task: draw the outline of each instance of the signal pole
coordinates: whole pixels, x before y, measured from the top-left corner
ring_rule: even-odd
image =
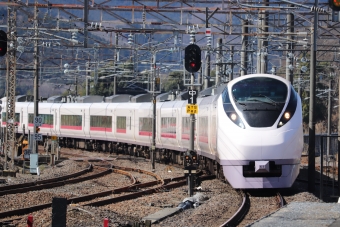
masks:
[[[156,52],[153,56],[152,63],[152,75],[153,73],[152,80],[152,89],[153,93],[152,96],[153,112],[152,131],[152,137],[151,152],[152,170],[153,171],[155,171],[155,155],[156,137],[156,95],[155,91],[156,87],[155,88],[156,80]]]
[[[191,81],[189,86],[192,88],[188,90],[189,99],[188,97],[188,104],[186,107],[186,111],[190,116],[190,131],[189,144],[189,148],[186,153],[185,158],[184,165],[185,167],[184,172],[188,179],[188,186],[189,184],[188,192],[189,196],[193,196],[193,186],[194,178],[196,175],[196,170],[198,165],[197,154],[194,149],[195,118],[195,114],[198,114],[197,97],[198,91],[194,89],[194,73],[198,71],[201,67],[201,49],[195,44],[191,44],[185,48],[185,69],[191,73]]]

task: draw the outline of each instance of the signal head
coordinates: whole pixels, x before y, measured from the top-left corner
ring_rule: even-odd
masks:
[[[193,72],[197,72],[201,67],[201,49],[195,44],[189,44],[185,49],[185,67],[187,71],[193,73]]]
[[[340,0],[328,0],[329,6],[329,7],[335,11],[340,11]]]

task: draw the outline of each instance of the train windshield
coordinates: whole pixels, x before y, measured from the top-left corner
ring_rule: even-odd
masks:
[[[281,81],[272,78],[262,77],[258,77],[254,78],[249,78],[241,81],[233,85],[232,90],[232,94],[236,102],[244,102],[248,103],[257,102],[264,102],[269,104],[284,103],[286,99],[288,93],[288,89],[286,84]]]

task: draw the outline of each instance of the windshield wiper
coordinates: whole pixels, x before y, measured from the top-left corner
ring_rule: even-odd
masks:
[[[247,99],[247,101],[256,101],[265,103],[270,104],[276,106],[277,104],[277,102],[266,96],[261,94],[257,95],[252,95],[249,97],[263,97],[269,100],[271,102],[262,101],[264,100],[254,99]]]
[[[240,105],[246,106],[246,104],[242,102],[237,101],[239,100],[234,99],[235,103],[238,103]]]

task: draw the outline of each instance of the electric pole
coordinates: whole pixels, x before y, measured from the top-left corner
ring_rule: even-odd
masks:
[[[6,74],[7,80],[7,103],[6,107],[7,109],[6,118],[7,116],[6,123],[6,139],[5,160],[5,164],[4,168],[7,169],[7,158],[8,154],[11,154],[12,160],[12,167],[14,167],[14,159],[15,141],[16,137],[15,132],[15,125],[16,121],[15,116],[15,99],[16,77],[16,18],[17,10],[15,6],[10,6],[7,11],[8,15],[8,22],[7,20],[8,30],[7,38],[8,40],[7,67],[7,76]]]
[[[36,1],[35,0],[34,15],[34,64],[34,119],[36,119],[39,115],[39,110],[38,106],[39,100],[39,59],[38,38],[39,35],[38,30],[38,10],[37,6],[38,2]],[[36,136],[33,138],[35,138],[33,144],[33,153],[39,154],[38,153],[38,141],[36,140]],[[38,134],[37,128],[34,124],[34,134]]]
[[[308,159],[308,192],[315,192],[315,115],[314,117],[315,109],[315,96],[316,98],[315,92],[316,84],[315,86],[316,74],[316,65],[317,41],[318,19],[318,12],[316,9],[314,12],[314,24],[311,42],[311,49],[310,72],[310,91],[309,114],[309,136]],[[318,0],[315,0],[315,7],[318,7]]]

